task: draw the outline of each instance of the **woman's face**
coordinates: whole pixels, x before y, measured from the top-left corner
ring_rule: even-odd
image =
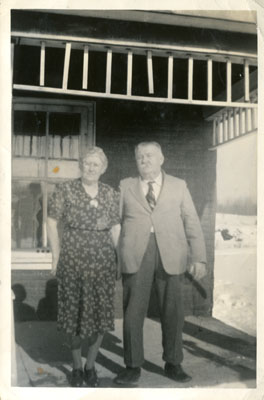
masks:
[[[105,170],[104,166],[100,158],[96,155],[90,155],[82,160],[82,162],[80,165],[80,167],[82,175],[82,180],[85,182],[90,183],[94,183],[98,181],[100,177],[105,171]]]

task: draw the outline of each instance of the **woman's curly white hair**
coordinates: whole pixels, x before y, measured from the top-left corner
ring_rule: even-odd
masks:
[[[93,147],[88,147],[83,153],[79,159],[79,162],[80,166],[82,165],[83,161],[92,156],[96,155],[101,161],[105,170],[107,169],[108,165],[108,160],[104,152],[101,148],[96,146],[91,146]]]

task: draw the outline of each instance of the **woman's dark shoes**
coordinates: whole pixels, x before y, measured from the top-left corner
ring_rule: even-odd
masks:
[[[70,383],[72,387],[82,387],[83,383],[83,373],[82,369],[73,369],[71,376]]]
[[[119,373],[115,379],[114,380],[115,383],[121,385],[132,385],[138,382],[139,379],[141,374],[141,368],[139,367],[134,367],[136,368],[130,367],[126,367],[126,369]]]
[[[98,387],[99,383],[99,379],[97,375],[97,372],[94,367],[90,369],[87,369],[86,364],[84,367],[84,380],[86,384],[87,387]]]
[[[169,363],[166,363],[165,366],[165,375],[169,378],[175,381],[183,383],[189,382],[192,378],[192,377],[186,374],[183,370],[180,364],[176,365],[173,365]]]

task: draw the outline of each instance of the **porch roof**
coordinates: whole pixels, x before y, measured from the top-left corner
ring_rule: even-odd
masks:
[[[18,90],[114,99],[207,106],[215,106],[219,114],[211,116],[216,126],[225,123],[227,111],[229,116],[229,126],[239,118],[239,129],[226,130],[226,142],[234,138],[236,131],[238,136],[256,129],[257,52],[256,43],[256,12],[236,11],[155,11],[133,10],[33,10],[21,11],[15,10],[12,14],[12,37],[18,48],[22,46],[39,48],[39,76],[37,84],[18,82],[14,81],[13,88]],[[64,50],[63,69],[59,78],[62,84],[51,86],[46,84],[46,49],[54,47]],[[90,56],[91,52],[100,52],[105,54],[105,59],[97,66],[104,71],[103,90],[88,90],[88,70],[90,71]],[[112,91],[114,77],[112,72],[115,54],[120,54],[126,57],[125,87],[119,92]],[[141,72],[141,85],[147,80],[147,93],[140,94],[133,89],[134,58],[143,56],[145,62],[146,76]],[[70,65],[71,59],[77,51],[82,53],[81,87],[69,87]],[[223,64],[218,73],[223,75],[224,85],[224,94],[215,94],[215,75],[212,64]],[[165,90],[160,94],[156,90],[156,84],[162,78],[156,74],[159,67],[157,59],[165,59],[167,72],[162,80]],[[186,96],[175,94],[184,78],[187,82]],[[185,70],[176,74],[175,66],[181,58],[186,61]],[[194,68],[196,60],[204,64],[198,63],[200,79],[195,81]],[[233,66],[240,65],[243,70],[237,72]],[[214,145],[223,141],[214,139]],[[244,130],[241,121],[246,119]],[[204,83],[201,89],[199,80]],[[155,24],[160,24],[159,30]]]
[[[66,10],[49,10],[50,13],[72,15],[85,17],[102,18],[118,20],[171,25],[194,27],[198,28],[215,29],[225,31],[237,32],[253,34],[257,34],[256,27],[257,20],[255,11],[230,10],[226,11],[212,10],[208,11],[204,10],[161,10],[79,10]],[[38,10],[44,12],[46,10]]]

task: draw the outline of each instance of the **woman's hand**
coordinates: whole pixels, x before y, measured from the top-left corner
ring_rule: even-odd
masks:
[[[121,227],[121,225],[119,224],[115,224],[117,225],[112,226],[111,231],[111,233],[113,244],[115,248],[116,249],[117,249],[120,235]]]
[[[57,266],[59,258],[60,250],[60,244],[57,226],[57,220],[54,219],[50,217],[48,217],[47,224],[48,232],[48,236],[50,243],[52,254],[52,264],[51,273],[54,277],[56,274]]]
[[[58,257],[56,257],[52,256],[52,263],[51,274],[54,276],[56,276],[57,267],[58,261]]]

